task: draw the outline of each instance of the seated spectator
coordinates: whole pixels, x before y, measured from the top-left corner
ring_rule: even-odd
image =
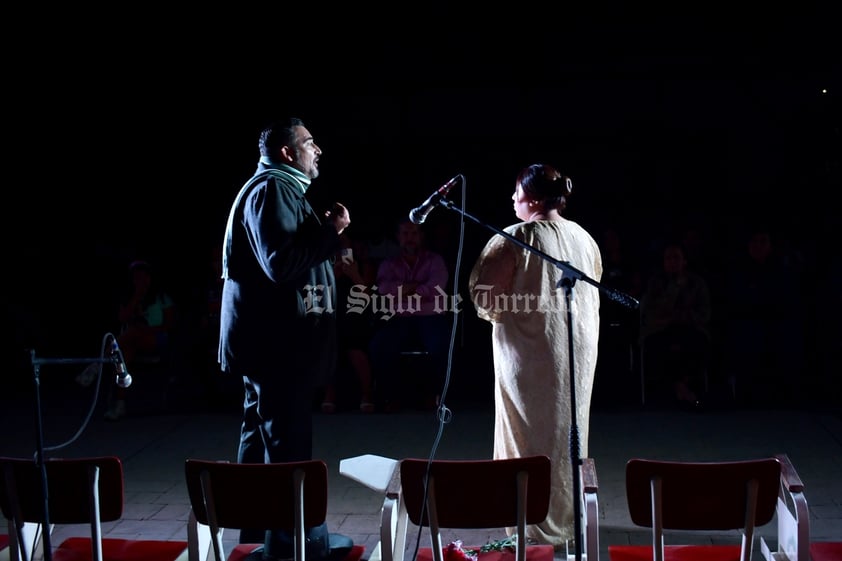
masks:
[[[338,388],[343,387],[341,376],[346,366],[353,372],[358,384],[359,410],[364,413],[373,413],[375,409],[371,367],[368,350],[371,338],[373,316],[370,306],[353,306],[354,294],[370,294],[375,280],[376,271],[368,257],[366,244],[351,239],[345,231],[340,236],[342,248],[335,258],[334,267],[337,286],[337,324],[339,351],[339,365],[334,378],[326,386],[321,407],[322,413],[332,413],[336,411],[339,397]]]
[[[668,243],[662,251],[662,269],[649,278],[640,306],[641,318],[640,334],[645,372],[647,379],[662,382],[671,382],[674,399],[681,405],[697,409],[701,407],[699,379],[703,377],[710,362],[710,335],[711,303],[707,281],[700,275],[689,270],[682,246],[677,243]]]
[[[129,372],[139,357],[144,356],[160,358],[169,348],[171,334],[176,324],[176,308],[173,300],[163,289],[154,274],[150,265],[145,261],[138,260],[132,262],[129,267],[130,282],[128,291],[119,306],[118,317],[121,329],[117,339]],[[111,387],[105,419],[116,422],[127,414],[126,400],[130,388],[123,388],[114,383]]]
[[[798,268],[785,260],[777,249],[772,231],[761,223],[750,229],[743,241],[742,249],[728,268],[724,296],[728,314],[723,322],[725,327],[723,365],[727,377],[739,402],[757,404],[789,401],[794,398],[801,385],[792,383],[801,375],[804,357],[804,331],[803,320],[804,294]]]
[[[370,354],[377,390],[387,412],[400,411],[405,382],[400,366],[401,350],[420,350],[428,353],[428,371],[422,382],[422,397],[427,407],[436,407],[445,378],[450,328],[450,320],[445,306],[449,276],[448,268],[443,257],[425,247],[422,227],[404,218],[398,225],[397,238],[400,254],[383,260],[379,265],[376,278],[377,295],[381,305],[370,347]]]

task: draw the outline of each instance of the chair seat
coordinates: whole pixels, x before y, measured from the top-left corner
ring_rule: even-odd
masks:
[[[839,561],[842,557],[842,542],[811,542],[809,548],[811,561]]]
[[[251,544],[239,544],[234,547],[227,559],[227,561],[243,561],[258,548],[264,545],[260,543],[253,543]],[[330,560],[333,561],[360,561],[365,551],[365,546],[361,545],[354,545],[349,553],[345,557],[340,560]]]
[[[9,536],[6,534],[0,534],[0,561],[5,561],[9,559],[10,555],[8,548],[9,544]]]
[[[667,545],[664,549],[664,561],[740,561],[741,547],[737,545],[708,545]],[[653,557],[652,545],[608,545],[609,561],[652,561]]]
[[[527,547],[526,556],[527,561],[553,561],[554,557],[554,549],[552,545],[531,545]],[[514,551],[506,550],[501,551],[492,551],[481,553],[477,556],[477,561],[515,561],[516,556]],[[428,547],[419,548],[416,561],[432,561],[433,557],[432,548]],[[469,546],[462,549],[480,550],[480,546]]]
[[[103,558],[107,561],[127,561],[174,560],[187,550],[187,541],[139,540],[112,538],[104,538],[102,542],[103,548]],[[91,557],[91,539],[86,537],[72,537],[63,541],[54,551],[52,557],[53,561],[89,561]]]

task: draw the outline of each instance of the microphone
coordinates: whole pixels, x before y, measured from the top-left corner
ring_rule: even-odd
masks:
[[[461,175],[457,175],[450,180],[431,195],[426,201],[416,208],[410,211],[409,218],[414,224],[422,224],[426,219],[429,214],[449,192],[455,185]]]
[[[116,365],[117,376],[116,381],[117,387],[126,388],[130,386],[132,382],[132,378],[127,369],[126,364],[116,338],[112,338],[112,361],[114,361]]]

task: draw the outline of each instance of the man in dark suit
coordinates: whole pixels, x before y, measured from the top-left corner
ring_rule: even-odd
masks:
[[[259,140],[260,158],[255,174],[245,183],[230,210],[223,247],[223,286],[220,316],[219,360],[222,371],[243,378],[245,393],[237,462],[244,463],[285,462],[312,459],[312,420],[314,393],[336,367],[335,282],[331,259],[340,247],[339,235],[350,223],[349,211],[338,202],[320,217],[305,197],[312,180],[318,176],[318,161],[322,152],[301,119],[289,119],[272,124],[261,132]],[[266,553],[283,557],[289,552],[271,552],[273,540],[288,541],[276,532],[243,530],[240,543],[266,542]],[[317,528],[307,541],[327,540],[326,528]]]

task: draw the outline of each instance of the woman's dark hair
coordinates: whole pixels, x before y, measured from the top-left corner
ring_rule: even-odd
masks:
[[[276,155],[278,150],[284,146],[293,146],[295,138],[294,127],[305,125],[300,118],[290,117],[274,122],[262,130],[259,137],[259,147],[261,156],[267,156],[272,157]]]
[[[562,212],[566,207],[567,197],[572,193],[572,182],[570,178],[563,175],[552,166],[545,164],[534,164],[522,169],[517,178],[517,182],[521,185],[523,192],[531,199],[542,203],[545,210],[557,209]]]

